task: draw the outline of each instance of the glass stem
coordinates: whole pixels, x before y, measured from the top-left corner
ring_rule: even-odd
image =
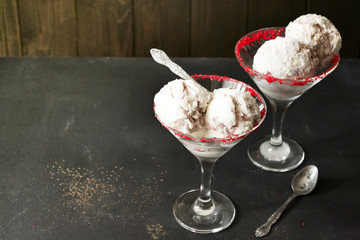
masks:
[[[201,168],[201,183],[200,188],[199,195],[195,203],[199,208],[206,211],[207,210],[211,209],[213,205],[213,203],[211,199],[211,178],[214,165],[215,165],[216,159],[211,161],[207,160],[205,161],[201,159],[199,159],[200,164]]]
[[[270,100],[271,106],[272,104],[273,114],[273,124],[272,135],[270,139],[270,144],[274,146],[280,146],[282,143],[282,130],[283,120],[286,112],[292,101],[282,101]]]

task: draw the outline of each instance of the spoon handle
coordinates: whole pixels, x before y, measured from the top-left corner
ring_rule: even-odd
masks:
[[[256,229],[255,234],[256,237],[261,237],[265,236],[269,233],[271,228],[273,224],[275,224],[280,217],[283,212],[288,205],[297,195],[296,193],[293,193],[275,212],[270,216],[266,223],[265,223]]]
[[[171,61],[165,52],[159,49],[153,48],[150,51],[151,54],[154,60],[158,63],[163,65],[167,67],[174,73],[179,76],[183,79],[188,80],[194,80],[191,76],[184,71],[180,66]]]

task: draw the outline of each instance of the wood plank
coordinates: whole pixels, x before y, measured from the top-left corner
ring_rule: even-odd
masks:
[[[154,47],[162,49],[168,53],[172,57],[184,57],[189,56],[189,42],[190,0],[134,0],[134,12],[135,56],[150,56],[149,50]]]
[[[22,54],[21,49],[20,28],[18,14],[18,8],[16,0],[0,0],[0,17],[1,15],[0,22],[0,56],[21,56]]]
[[[60,56],[76,56],[77,52],[76,45],[76,20],[75,15],[76,17],[75,8],[75,0],[63,0],[59,1],[53,1],[54,5],[54,11],[53,15],[54,27],[55,30],[52,32],[51,55]]]
[[[30,1],[18,1],[22,41],[23,54],[27,56],[76,56],[76,41],[75,12],[75,7],[74,0],[59,0],[55,1],[47,0],[34,0]]]
[[[0,19],[0,57],[5,56],[7,56],[7,50],[6,46],[7,44],[6,37],[5,24],[4,11],[5,3],[4,1],[0,1],[0,5],[1,15],[2,17]]]
[[[289,22],[306,13],[306,0],[291,0],[293,1],[285,0],[274,0],[270,1],[262,0],[250,0],[249,3],[249,8],[248,31],[250,32],[262,28],[269,27],[282,26],[286,26]]]
[[[336,27],[339,31],[342,37],[342,47],[340,51],[341,57],[354,58],[360,58],[360,25],[360,1],[344,0],[340,1],[334,0],[309,0],[309,4],[308,8],[309,12],[319,14],[324,16],[328,18]]]
[[[78,42],[77,47],[79,56],[132,56],[133,52],[132,19],[132,0],[95,0],[91,1],[87,0],[76,0],[77,24],[77,38]]]
[[[229,0],[225,1],[217,0],[192,0],[191,37],[191,57],[234,57],[234,50],[236,42],[246,33],[247,12],[248,4],[246,0]]]

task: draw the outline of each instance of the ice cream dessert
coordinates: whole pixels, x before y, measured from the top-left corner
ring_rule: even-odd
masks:
[[[166,84],[154,97],[154,108],[155,116],[164,127],[199,161],[201,168],[201,185],[199,189],[189,191],[181,195],[175,202],[173,208],[173,213],[176,220],[181,226],[188,230],[204,234],[217,232],[228,227],[235,217],[235,208],[230,200],[224,194],[210,190],[212,170],[216,161],[229,151],[264,122],[267,110],[265,101],[259,93],[250,86],[240,81],[224,76],[199,74],[191,77],[196,81],[177,79]]]
[[[276,78],[285,79],[293,78],[291,79],[313,77],[318,69],[326,66],[340,50],[341,46],[341,37],[335,26],[326,18],[322,16],[314,14],[306,14],[289,23],[285,30],[285,37],[279,36],[272,40],[267,41],[259,48],[254,57],[253,64],[253,69],[262,74],[268,74]]]
[[[179,80],[181,79],[172,81],[167,84],[155,95],[154,102],[156,109],[156,113],[164,124],[179,131],[187,134],[201,128],[203,124],[203,116],[206,111],[207,106],[211,98],[210,92],[202,86],[191,80]]]
[[[155,96],[154,100],[155,108],[155,113],[162,123],[174,129],[198,138],[202,137],[209,138],[223,138],[237,134],[241,134],[252,129],[254,125],[260,120],[260,112],[258,104],[250,94],[236,89],[225,88],[215,89],[214,92],[210,92],[202,86],[191,80],[185,80],[177,79],[166,84]]]
[[[200,131],[193,133],[194,136],[215,137],[219,138],[233,135],[234,134],[240,134],[249,130],[253,127],[254,123],[258,122],[260,117],[259,108],[254,98],[247,93],[234,89],[226,88],[214,89],[211,100],[208,105],[207,110],[204,116],[204,126]]]
[[[264,74],[270,74],[274,77],[283,79],[295,77],[304,78],[315,75],[319,63],[319,59],[316,55],[315,52],[307,48],[303,48],[299,42],[291,38],[283,37],[277,37],[277,38],[267,41],[259,48],[254,58],[253,68],[257,71]]]
[[[240,39],[236,45],[235,50],[235,54],[240,65],[249,75],[257,86],[268,99],[271,104],[273,111],[273,123],[272,134],[257,140],[249,146],[248,155],[251,161],[257,166],[265,170],[279,172],[284,172],[289,171],[297,167],[303,162],[305,154],[301,146],[295,141],[282,135],[282,124],[286,111],[292,102],[325,78],[338,66],[340,57],[337,51],[341,45],[341,39],[334,27],[329,25],[322,27],[320,22],[324,22],[323,17],[314,14],[301,17],[286,28],[282,27],[272,27],[260,29],[247,34]],[[288,34],[289,27],[290,31],[297,31],[298,37],[294,33]],[[333,41],[328,41],[324,39],[338,39]],[[329,36],[333,34],[338,36]],[[312,44],[305,44],[307,42]]]
[[[286,28],[286,38],[290,38],[295,40],[299,42],[305,48],[315,51],[317,56],[320,60],[320,66],[322,67],[326,65],[339,51],[342,44],[342,40],[339,32],[329,19],[326,18],[326,17],[314,14],[308,14],[299,17],[292,22],[290,22]]]

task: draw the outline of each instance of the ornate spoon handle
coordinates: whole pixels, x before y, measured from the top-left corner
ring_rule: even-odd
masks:
[[[297,195],[296,193],[293,193],[275,212],[270,216],[266,223],[265,223],[256,229],[255,234],[256,237],[261,237],[265,236],[269,233],[271,228],[273,224],[275,224],[280,217],[283,212],[287,206]]]
[[[153,48],[150,51],[151,54],[154,60],[158,63],[168,67],[172,72],[179,76],[183,79],[188,80],[194,80],[191,76],[184,71],[180,66],[171,61],[165,52],[159,49]]]

